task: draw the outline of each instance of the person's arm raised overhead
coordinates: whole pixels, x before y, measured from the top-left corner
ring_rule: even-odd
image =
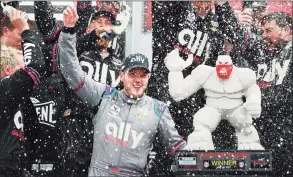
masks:
[[[39,43],[33,34],[29,29],[29,26],[26,20],[23,16],[21,11],[17,10],[13,8],[13,9],[8,12],[8,15],[12,24],[20,33],[22,40],[21,44],[22,48],[22,53],[16,49],[9,47],[1,46],[1,68],[0,72],[1,76],[1,86],[5,86],[2,92],[1,88],[1,103],[17,102],[17,101],[22,99],[31,93],[34,88],[39,84],[41,78],[44,77],[46,71],[45,66],[44,58]],[[16,64],[11,64],[12,63],[8,61],[12,61]],[[6,63],[10,63],[10,67],[9,64]]]
[[[70,6],[65,9],[63,13],[64,17],[64,27],[60,35],[59,39],[59,43],[58,60],[60,63],[60,70],[69,86],[74,90],[87,106],[92,107],[97,105],[102,94],[107,85],[99,83],[95,81],[91,78],[86,76],[86,73],[84,72],[79,64],[76,48],[76,34],[75,25],[79,17],[76,11],[76,7]]]

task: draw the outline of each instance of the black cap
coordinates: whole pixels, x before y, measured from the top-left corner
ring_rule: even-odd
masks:
[[[151,70],[149,65],[149,61],[148,59],[145,55],[137,53],[138,54],[132,54],[125,58],[124,64],[123,65],[121,69],[121,71],[125,72],[135,68],[143,68],[147,70],[149,73]]]
[[[91,16],[90,21],[91,23],[95,18],[103,16],[109,17],[113,25],[116,21],[116,19],[114,15],[110,11],[102,10],[97,10],[99,11],[95,11]]]

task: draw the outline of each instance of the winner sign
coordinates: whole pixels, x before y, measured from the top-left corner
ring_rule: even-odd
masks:
[[[272,170],[271,152],[267,151],[223,151],[219,152],[211,151],[179,151],[176,155],[174,165],[172,165],[172,169],[176,176],[195,175],[212,174],[237,175],[249,174],[252,175],[256,174],[260,175],[265,174],[269,174]]]

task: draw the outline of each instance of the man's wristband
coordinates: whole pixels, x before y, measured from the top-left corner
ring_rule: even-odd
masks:
[[[63,27],[62,32],[66,33],[75,34],[76,32],[76,28],[74,27]]]

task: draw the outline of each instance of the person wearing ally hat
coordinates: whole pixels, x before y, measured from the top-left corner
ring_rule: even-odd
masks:
[[[86,34],[77,38],[77,49],[87,49],[82,51],[77,50],[77,54],[79,57],[79,63],[88,76],[92,78],[96,81],[108,84],[118,89],[122,89],[122,85],[120,83],[119,72],[122,65],[122,58],[124,54],[124,46],[117,44],[115,50],[110,46],[113,40],[112,32],[112,28],[115,22],[115,16],[110,11],[100,10],[92,13],[87,27]],[[64,139],[66,142],[66,151],[64,160],[66,176],[69,176],[67,174],[80,176],[80,173],[85,174],[87,173],[91,155],[93,142],[93,126],[91,121],[98,109],[90,110],[85,107],[79,97],[78,98],[71,88],[67,97],[70,105],[68,107],[64,112],[64,128],[62,129],[64,133]],[[76,30],[81,30],[77,26]]]
[[[63,24],[54,18],[52,3],[48,1],[34,1],[34,6],[36,22],[46,44],[46,48],[43,48],[44,52],[49,55],[48,58],[52,59],[52,65],[54,76],[48,79],[48,84],[44,87],[40,87],[34,96],[42,103],[47,102],[53,102],[56,104],[52,107],[57,111],[52,113],[52,118],[55,122],[54,127],[43,124],[38,125],[44,130],[38,133],[42,136],[42,141],[37,141],[38,148],[35,154],[34,162],[31,169],[34,169],[35,175],[50,176],[58,175],[61,167],[62,176],[76,176],[81,177],[87,175],[92,149],[93,126],[90,121],[96,110],[90,110],[85,108],[81,101],[63,79],[61,74],[58,69],[58,65],[55,59],[58,54],[58,40]],[[97,81],[105,83],[115,87],[120,83],[119,74],[120,68],[122,64],[119,53],[123,54],[123,48],[118,46],[114,52],[108,45],[112,39],[106,39],[97,34],[104,32],[112,27],[115,20],[114,15],[109,11],[96,11],[84,9],[80,6],[81,2],[77,2],[77,9],[81,12],[84,10],[88,10],[91,21],[88,17],[81,14],[85,27],[79,24],[76,31],[83,34],[78,37],[77,44],[79,61],[84,71],[91,77]],[[51,170],[43,171],[32,167],[36,166],[44,166],[48,164],[52,166]],[[85,28],[90,29],[87,34]],[[48,94],[49,87],[51,90]]]
[[[76,88],[75,92],[83,101],[87,107],[91,108],[100,106],[92,121],[94,125],[94,143],[92,156],[88,176],[142,176],[144,172],[147,162],[147,157],[156,138],[159,138],[170,154],[174,153],[185,145],[185,141],[179,135],[175,127],[167,105],[144,94],[146,88],[150,77],[150,68],[148,58],[141,54],[134,54],[126,57],[119,76],[124,86],[123,90],[118,90],[106,84],[94,81],[93,79],[84,75],[82,69],[78,63],[78,59],[76,53],[76,35],[74,31],[75,24],[79,17],[74,9],[70,7],[64,11],[64,28],[60,35],[59,42],[60,55],[57,57],[60,62],[60,69],[68,84]]]

